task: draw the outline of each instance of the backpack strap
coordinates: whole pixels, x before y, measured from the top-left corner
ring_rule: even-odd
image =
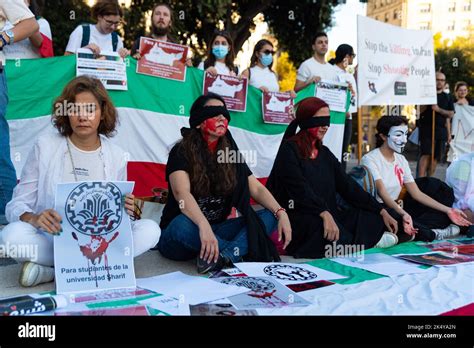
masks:
[[[83,33],[82,34],[81,48],[86,46],[89,44],[90,40],[90,25],[88,24],[82,24]]]
[[[111,35],[112,35],[112,42],[113,52],[116,52],[117,51],[118,43],[118,36],[117,32],[113,31]]]

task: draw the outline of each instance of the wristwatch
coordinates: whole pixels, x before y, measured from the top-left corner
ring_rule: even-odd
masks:
[[[14,34],[12,30],[7,30],[3,32],[9,37],[9,43],[11,46],[14,42]]]

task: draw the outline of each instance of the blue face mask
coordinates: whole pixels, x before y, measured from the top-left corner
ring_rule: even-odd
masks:
[[[228,46],[220,45],[215,45],[214,47],[213,45],[212,53],[214,54],[217,59],[221,59],[225,58],[228,53]]]
[[[266,54],[262,54],[260,58],[261,63],[265,66],[270,66],[272,64],[273,60],[273,56],[270,54],[264,55]]]

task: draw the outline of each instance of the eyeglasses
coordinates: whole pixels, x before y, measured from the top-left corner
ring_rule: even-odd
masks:
[[[104,18],[103,17],[104,21],[108,24],[106,25],[113,26],[120,26],[122,23],[121,19],[120,21],[111,21]]]
[[[277,52],[270,50],[265,50],[262,52],[266,55],[270,54],[273,55]]]
[[[353,53],[349,55],[353,58],[357,57],[356,56],[356,55],[357,54]]]

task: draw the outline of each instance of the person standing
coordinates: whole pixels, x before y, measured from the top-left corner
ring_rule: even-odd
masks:
[[[314,53],[312,57],[304,61],[300,66],[298,70],[294,90],[297,92],[303,89],[307,86],[313,83],[316,83],[323,79],[326,80],[337,81],[337,76],[336,71],[332,65],[326,62],[325,57],[328,50],[328,38],[326,33],[320,32],[315,35],[312,47]]]
[[[29,37],[39,30],[39,26],[35,19],[33,14],[25,4],[23,0],[2,0],[0,3],[0,224],[5,223],[5,207],[8,201],[10,201],[17,180],[15,170],[11,160],[10,153],[9,128],[6,118],[6,111],[8,100],[7,84],[5,70],[5,57],[3,53],[3,48],[8,45],[12,44],[16,41],[20,41]],[[13,25],[13,29],[5,30],[6,21],[8,21]]]
[[[101,0],[96,3],[92,9],[92,17],[96,22],[96,24],[83,24],[78,26],[71,34],[65,51],[65,55],[75,54],[79,48],[86,48],[91,50],[94,54],[98,55],[102,51],[117,52],[123,59],[130,53],[123,45],[123,41],[118,35],[116,31],[121,23],[123,13],[119,4],[114,0]]]
[[[444,153],[445,145],[448,140],[448,128],[447,124],[454,115],[454,103],[452,97],[443,91],[446,85],[446,77],[442,72],[436,72],[437,105],[428,106],[426,105],[420,107],[420,118],[418,122],[420,133],[420,144],[421,156],[419,162],[418,173],[418,177],[423,177],[434,174],[437,164]],[[432,111],[436,112],[435,113],[434,159],[431,164],[432,146],[432,132],[433,122]]]
[[[208,48],[207,58],[198,65],[198,69],[204,70],[213,75],[221,74],[226,75],[236,76],[240,73],[238,67],[234,64],[235,56],[235,52],[233,46],[233,41],[229,32],[225,31],[216,31],[210,41]]]
[[[330,60],[329,63],[335,67],[337,76],[337,81],[341,83],[347,83],[349,87],[351,94],[350,104],[348,112],[346,114],[343,143],[341,159],[341,163],[344,170],[346,170],[349,155],[348,149],[352,133],[352,114],[357,113],[357,90],[356,81],[353,75],[346,70],[348,66],[353,64],[353,60],[356,55],[354,52],[353,47],[347,44],[341,44],[336,51],[336,57]]]

